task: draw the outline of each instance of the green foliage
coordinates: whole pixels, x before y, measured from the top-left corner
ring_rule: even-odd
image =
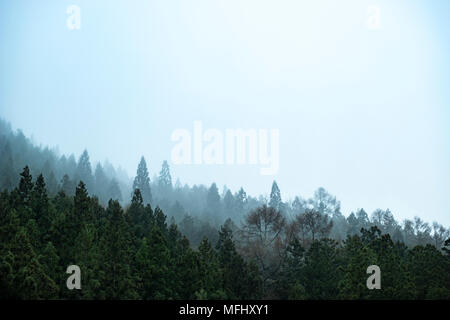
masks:
[[[311,213],[311,221],[299,219],[312,235],[310,241],[304,241],[298,228],[289,229],[284,223],[277,223],[276,242],[267,237],[268,228],[260,228],[262,242],[252,242],[231,220],[227,220],[217,233],[205,223],[199,228],[198,219],[186,215],[178,226],[173,216],[169,224],[163,209],[157,207],[153,210],[145,201],[140,188],[135,188],[130,205],[124,209],[117,200],[110,200],[105,209],[97,197],[89,195],[85,184],[81,180],[72,195],[62,190],[50,197],[42,174],[33,182],[29,167],[24,167],[18,187],[0,192],[0,298],[21,299],[291,299],[450,299],[450,240],[444,241],[441,248],[428,244],[409,248],[375,226],[356,230],[361,226],[369,226],[367,214],[361,210],[346,220],[352,227],[346,240],[340,242],[327,238],[330,221],[324,219],[332,210],[335,217],[339,216],[337,202],[317,193],[317,210],[309,210],[299,199],[296,204],[302,218]],[[81,268],[82,290],[68,290],[66,268],[73,263]],[[366,288],[367,268],[371,265],[378,265],[381,270],[381,290],[370,290]],[[237,210],[248,201],[243,189],[235,196],[226,190],[227,210]],[[275,267],[268,277],[257,256],[249,254],[249,250],[258,253],[263,249],[270,252],[264,259]],[[395,225],[388,211],[378,211],[380,226],[386,229]],[[206,194],[210,196],[210,205],[221,205],[217,189],[214,184]],[[423,222],[416,220],[414,225],[421,230],[427,229]],[[196,240],[191,244],[184,234]],[[97,179],[102,180],[102,173],[96,172]],[[255,250],[252,243],[262,246]]]
[[[142,156],[139,164],[137,169],[137,173],[135,179],[133,183],[133,190],[139,189],[142,195],[143,200],[145,205],[146,204],[151,204],[152,200],[152,194],[150,186],[150,180],[146,162],[144,157]]]

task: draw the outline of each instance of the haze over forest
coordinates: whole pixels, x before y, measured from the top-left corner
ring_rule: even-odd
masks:
[[[0,1],[0,299],[169,299],[359,299],[450,299],[450,41],[449,0],[422,1],[392,0],[256,0],[124,1],[46,0],[38,1]],[[82,290],[67,281],[66,268],[75,266],[82,274]],[[375,266],[374,277],[382,272],[382,286],[367,283],[367,270]]]
[[[344,215],[363,207],[370,213],[378,208],[389,209],[401,220],[420,216],[427,220],[450,224],[450,216],[447,205],[450,186],[449,79],[448,39],[449,21],[446,16],[450,6],[447,1],[376,1],[381,13],[380,27],[374,30],[367,27],[369,1],[348,0],[341,3],[325,0],[308,3],[286,0],[275,3],[271,1],[198,1],[194,4],[177,1],[173,3],[136,1],[131,4],[121,0],[113,6],[107,1],[81,3],[80,29],[69,29],[67,7],[73,3],[50,1],[34,3],[19,0],[1,2],[0,7],[0,35],[4,49],[0,54],[0,115],[37,144],[59,148],[61,154],[74,154],[76,159],[87,149],[92,163],[108,160],[117,167],[121,166],[132,179],[141,156],[145,156],[151,176],[158,174],[162,162],[167,159],[173,176],[190,185],[226,185],[235,192],[242,187],[252,196],[269,195],[272,181],[276,180],[286,201],[298,195],[310,198],[319,187],[323,187],[340,199]],[[192,130],[195,120],[202,121],[204,128],[214,128],[222,132],[227,129],[278,129],[280,133],[279,171],[273,176],[260,175],[258,165],[173,165],[171,134],[178,129]]]
[[[341,201],[321,187],[317,189],[311,199],[298,195],[292,200],[283,199],[282,192],[275,179],[270,186],[269,196],[260,195],[256,198],[246,193],[244,186],[237,190],[231,190],[225,186],[221,188],[214,182],[210,185],[194,185],[182,184],[178,178],[172,176],[168,162],[164,160],[159,171],[152,174],[148,169],[147,161],[142,157],[137,165],[136,174],[131,179],[121,168],[117,169],[107,161],[103,163],[92,163],[86,149],[78,159],[73,155],[60,155],[54,151],[34,145],[21,131],[14,132],[8,123],[0,119],[0,147],[2,158],[0,165],[0,190],[6,189],[12,191],[18,184],[23,168],[28,166],[32,176],[43,175],[49,195],[54,196],[62,191],[68,196],[73,196],[80,181],[84,182],[87,192],[96,197],[101,205],[107,206],[109,199],[118,200],[123,206],[128,206],[136,189],[140,189],[143,199],[143,204],[161,208],[169,218],[181,226],[181,230],[189,239],[192,245],[197,246],[205,235],[213,240],[217,238],[216,229],[230,218],[238,229],[244,223],[248,213],[264,205],[277,209],[289,221],[311,209],[317,210],[331,222],[327,235],[338,241],[344,240],[349,234],[358,233],[361,227],[377,226],[385,233],[389,233],[394,240],[403,242],[411,246],[429,243],[441,248],[450,233],[450,228],[435,221],[427,221],[419,216],[397,221],[394,214],[388,209],[376,209],[372,213],[361,208],[344,215],[341,208]]]
[[[0,122],[0,186],[3,190],[0,194],[0,299],[185,299],[346,299],[448,299],[450,295],[450,230],[436,222],[431,225],[418,217],[398,223],[389,210],[376,210],[370,215],[362,209],[344,218],[340,210],[340,202],[323,188],[319,188],[311,199],[296,197],[293,202],[283,202],[277,182],[273,182],[269,198],[253,199],[242,188],[235,193],[225,189],[221,196],[215,182],[210,187],[173,184],[168,163],[164,161],[158,177],[151,183],[145,159],[141,158],[131,188],[124,182],[111,164],[96,164],[94,174],[87,150],[76,161],[74,157],[57,156],[52,151],[34,146],[21,132],[14,133],[5,122]],[[69,265],[83,271],[83,290],[72,290],[62,271]],[[364,286],[369,266],[383,271],[383,287],[375,282],[374,287]],[[132,191],[131,203],[121,194]]]

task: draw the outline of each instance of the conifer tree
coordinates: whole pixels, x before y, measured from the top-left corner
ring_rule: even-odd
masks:
[[[49,276],[45,274],[44,269],[38,260],[38,258],[34,251],[24,228],[20,228],[13,240],[10,250],[14,258],[13,266],[14,274],[12,281],[12,287],[17,296],[23,299],[48,299],[55,298],[57,295],[58,289],[55,283]]]
[[[132,299],[137,298],[136,285],[130,271],[130,265],[133,261],[130,249],[131,241],[123,211],[118,201],[110,200],[108,206],[106,214],[107,218],[107,223],[101,241],[101,251],[102,259],[101,259],[103,274],[100,287],[104,288],[105,299]]]
[[[20,175],[21,177],[19,182],[18,191],[21,203],[21,204],[26,205],[30,205],[32,193],[33,186],[32,177],[28,166],[26,166],[23,170],[23,171]]]
[[[116,179],[113,178],[110,182],[109,185],[107,192],[110,199],[121,201],[123,200],[122,198],[122,194],[120,190],[120,188]]]
[[[150,186],[150,180],[146,162],[144,157],[142,156],[139,164],[137,169],[137,173],[133,183],[133,190],[139,189],[142,195],[143,201],[144,201],[144,205],[153,203],[152,202],[152,194]]]
[[[217,186],[214,182],[210,187],[208,191],[207,198],[207,207],[210,213],[217,215],[221,214],[220,213],[220,197]]]
[[[279,210],[281,209],[280,206],[282,202],[281,198],[281,194],[278,186],[276,182],[277,181],[273,181],[272,187],[271,191],[270,196],[269,206],[275,209],[275,210]]]
[[[84,151],[80,157],[78,163],[76,170],[75,179],[76,182],[82,181],[86,184],[86,189],[93,193],[94,189],[94,178],[92,174],[91,164],[89,159],[89,155],[86,149]]]
[[[98,197],[102,203],[106,204],[109,199],[107,193],[108,189],[104,188],[110,184],[101,164],[99,163],[96,165],[94,177],[95,179],[95,193]],[[111,197],[111,198],[116,199],[116,198]]]
[[[161,192],[166,195],[172,190],[172,180],[169,166],[166,160],[164,160],[162,166],[162,168],[159,174],[158,183],[159,189],[160,187],[160,192]]]
[[[144,299],[167,299],[172,297],[172,293],[169,285],[170,281],[169,280],[173,275],[170,274],[170,256],[164,236],[158,228],[154,227],[150,235],[149,239],[144,238],[142,242],[136,257],[136,261],[140,275],[143,290],[142,297]]]
[[[32,208],[34,212],[39,229],[40,233],[43,237],[46,235],[51,225],[52,221],[52,216],[50,215],[49,202],[47,193],[46,186],[43,175],[41,173],[36,180],[34,188],[32,194]]]

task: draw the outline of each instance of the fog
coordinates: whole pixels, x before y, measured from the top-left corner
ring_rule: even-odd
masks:
[[[344,216],[360,208],[372,213],[376,208],[389,209],[399,221],[417,216],[449,226],[448,192],[450,188],[449,79],[449,37],[450,23],[443,13],[450,11],[450,4],[445,1],[315,1],[310,3],[293,1],[252,1],[107,1],[44,1],[34,2],[17,0],[0,2],[0,117],[11,123],[14,129],[20,129],[38,145],[58,147],[60,154],[75,154],[76,160],[86,148],[93,163],[107,159],[116,167],[122,167],[132,179],[142,155],[146,158],[151,180],[159,173],[163,161],[168,160],[173,181],[179,178],[182,184],[217,184],[220,192],[225,185],[236,193],[242,186],[251,196],[270,195],[273,180],[277,181],[284,202],[298,195],[309,199],[320,186],[339,198]],[[260,165],[247,162],[243,164],[176,164],[171,154],[176,144],[171,137],[176,130],[184,130],[194,135],[194,121],[201,121],[204,130],[210,129],[225,136],[226,130],[279,130],[279,168],[274,175],[261,175]],[[67,25],[71,14],[65,11],[71,4],[80,7],[80,29],[70,29]],[[367,27],[369,5],[379,6],[380,16],[378,29]]]

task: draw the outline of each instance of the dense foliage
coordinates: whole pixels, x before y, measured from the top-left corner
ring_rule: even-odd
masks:
[[[437,223],[430,225],[419,218],[398,223],[389,210],[376,210],[370,217],[362,208],[346,217],[341,213],[339,201],[320,187],[311,199],[296,198],[292,201],[283,202],[279,186],[273,182],[269,198],[248,196],[243,188],[234,194],[226,187],[221,194],[215,182],[210,186],[183,186],[178,181],[173,185],[168,163],[164,161],[159,176],[150,177],[145,159],[141,157],[135,178],[131,180],[108,164],[98,164],[93,174],[87,150],[76,161],[74,157],[57,156],[55,151],[34,146],[21,132],[13,133],[7,124],[0,122],[0,298],[33,299],[343,299],[450,299],[450,249],[449,230]],[[66,286],[68,265],[77,265],[81,268],[82,290],[69,290]],[[367,268],[376,264],[381,268],[382,290],[367,290]]]
[[[348,237],[340,243],[326,237],[330,223],[315,210],[305,212],[306,220],[316,220],[306,225],[316,236],[306,239],[299,221],[289,224],[279,210],[263,205],[247,214],[243,227],[238,229],[230,219],[221,227],[214,244],[205,236],[196,250],[191,247],[188,239],[181,234],[173,220],[169,224],[161,208],[145,205],[140,189],[135,189],[131,203],[124,211],[118,200],[110,200],[106,208],[101,205],[96,197],[89,196],[84,183],[80,181],[73,196],[68,196],[62,189],[53,197],[48,196],[45,180],[41,174],[33,181],[29,168],[25,166],[18,186],[11,192],[5,191],[0,194],[0,297],[26,299],[247,299],[270,298],[293,299],[425,299],[450,298],[450,257],[448,249],[449,240],[441,250],[430,244],[409,249],[401,242],[393,242],[389,234],[384,234],[375,226]],[[373,264],[380,266],[382,273],[382,290],[368,290],[365,286],[367,267]],[[82,290],[68,290],[66,286],[66,267],[73,264],[80,266],[82,273]],[[238,241],[232,237],[237,228]]]

